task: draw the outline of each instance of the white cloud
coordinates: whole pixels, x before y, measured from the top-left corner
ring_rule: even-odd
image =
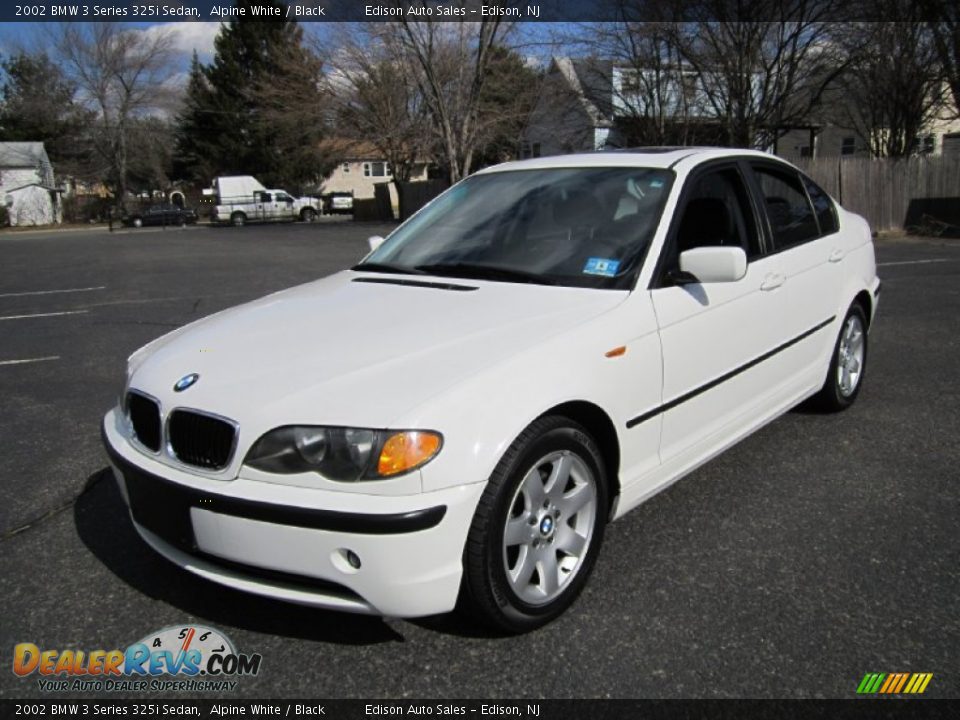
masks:
[[[149,37],[164,34],[169,35],[174,49],[187,54],[192,54],[195,50],[200,57],[201,61],[209,60],[214,51],[214,40],[221,26],[221,22],[181,22],[177,23],[159,24],[148,27],[142,32]]]

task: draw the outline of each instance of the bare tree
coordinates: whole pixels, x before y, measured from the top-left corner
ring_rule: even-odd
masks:
[[[843,95],[842,108],[848,125],[863,139],[874,157],[905,157],[919,150],[916,141],[923,129],[938,116],[943,104],[944,87],[934,40],[927,24],[917,19],[916,10],[902,5],[895,0],[877,0],[876,6],[889,21],[851,24],[845,27],[845,41],[851,50],[853,60],[841,83]]]
[[[950,0],[921,0],[919,5],[927,17],[928,26],[943,76],[949,88],[953,103],[953,114],[960,117],[960,6]]]
[[[78,99],[88,105],[96,114],[95,147],[104,160],[110,183],[115,189],[121,205],[126,205],[131,131],[137,120],[157,112],[170,110],[171,94],[168,85],[172,45],[169,34],[162,31],[149,33],[128,28],[114,23],[93,23],[67,23],[60,27],[56,39],[56,46],[69,76],[78,88]]]
[[[807,124],[812,110],[818,106],[825,90],[844,70],[848,61],[832,38],[833,23],[829,22],[839,6],[834,0],[743,0],[733,5],[725,0],[701,0],[696,6],[709,20],[675,24],[675,42],[683,62],[695,73],[697,80],[696,94],[701,100],[700,111],[720,124],[730,145],[744,147],[767,147],[780,134],[790,128]]]
[[[685,67],[676,42],[676,30],[671,23],[632,20],[626,6],[620,5],[621,19],[615,22],[588,24],[577,43],[601,54],[601,58],[590,57],[577,63],[587,87],[581,89],[593,105],[606,116],[614,131],[607,143],[621,146],[684,144],[695,141],[696,103],[692,72]]]
[[[367,23],[357,27],[341,46],[332,61],[328,81],[332,96],[337,100],[337,119],[347,139],[358,143],[367,141],[390,164],[394,185],[409,181],[416,162],[428,157],[432,150],[433,136],[430,127],[430,119],[415,79],[407,72],[400,45],[391,38],[394,28],[387,24]]]
[[[404,14],[397,37],[403,52],[407,72],[414,78],[439,140],[439,146],[452,183],[470,173],[477,148],[483,143],[485,124],[481,110],[483,90],[494,54],[493,49],[504,40],[512,25],[501,21],[498,16],[486,17],[478,22],[444,22],[428,18],[414,23]]]

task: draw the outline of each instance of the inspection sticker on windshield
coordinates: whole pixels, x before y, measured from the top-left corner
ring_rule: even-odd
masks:
[[[589,258],[586,263],[582,271],[585,274],[598,275],[610,277],[615,276],[620,263],[618,260],[602,258]]]

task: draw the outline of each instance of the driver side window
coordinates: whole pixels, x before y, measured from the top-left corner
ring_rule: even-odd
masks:
[[[739,170],[733,166],[708,172],[693,181],[694,185],[686,200],[665,267],[666,271],[679,269],[679,253],[698,247],[719,246],[741,247],[746,253],[749,260],[762,254],[754,215],[745,184]]]

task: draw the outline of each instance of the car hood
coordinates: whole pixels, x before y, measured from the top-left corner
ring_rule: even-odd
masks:
[[[305,423],[388,427],[393,419],[457,382],[616,306],[627,296],[627,292],[465,280],[386,276],[347,271],[218,313],[161,338],[132,356],[130,386],[158,397],[165,407],[184,406],[213,412],[238,420],[252,432],[282,424]],[[180,393],[173,392],[174,382],[192,372],[200,375],[195,385]]]

